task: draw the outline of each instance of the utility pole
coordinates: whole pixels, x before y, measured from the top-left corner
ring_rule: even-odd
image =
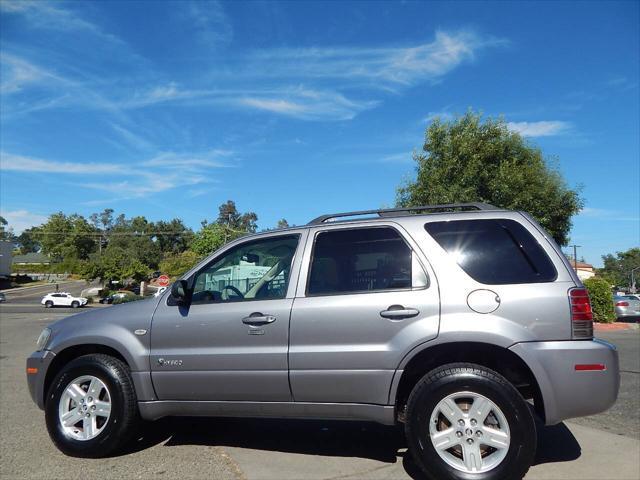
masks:
[[[579,248],[582,246],[578,245],[571,245],[569,246],[573,248],[574,267],[574,269],[576,272],[577,274],[577,248]]]

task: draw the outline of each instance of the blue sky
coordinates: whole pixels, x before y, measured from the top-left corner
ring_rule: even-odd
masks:
[[[179,216],[196,229],[202,219],[215,219],[218,204],[233,198],[241,211],[255,210],[261,228],[272,227],[280,217],[299,225],[322,213],[394,205],[396,186],[414,174],[412,151],[421,147],[428,120],[437,115],[448,118],[471,107],[492,116],[500,115],[557,161],[570,186],[582,184],[587,207],[574,221],[571,241],[583,246],[578,254],[599,266],[601,254],[640,245],[639,2],[427,2],[326,2],[38,2],[1,0],[0,212],[17,231],[42,221],[53,211],[88,214],[107,208],[156,220]]]

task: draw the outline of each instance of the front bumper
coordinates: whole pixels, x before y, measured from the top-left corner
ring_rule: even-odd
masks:
[[[44,409],[44,400],[45,394],[44,390],[45,386],[45,379],[47,371],[55,355],[52,351],[45,350],[34,352],[31,356],[27,358],[26,366],[27,370],[27,381],[30,394],[32,399],[40,409]],[[34,370],[32,369],[37,369],[37,373],[28,373]]]
[[[537,380],[544,405],[545,417],[545,424],[554,425],[566,419],[596,414],[609,409],[616,401],[620,384],[618,354],[614,345],[600,340],[591,341],[559,341],[518,343],[509,348],[525,361]],[[594,370],[591,366],[602,366],[604,370]],[[586,370],[577,370],[581,366],[590,366]]]

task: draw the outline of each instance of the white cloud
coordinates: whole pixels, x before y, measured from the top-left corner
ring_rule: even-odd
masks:
[[[29,86],[38,85],[48,82],[61,83],[69,84],[64,79],[53,73],[33,64],[22,58],[3,52],[0,55],[0,65],[2,69],[2,74],[0,80],[0,93],[7,94],[18,92]]]
[[[437,81],[443,76],[466,61],[472,60],[477,52],[484,48],[507,44],[505,40],[482,37],[468,31],[449,32],[437,31],[432,42],[406,47],[353,48],[344,47],[328,48],[279,49],[256,52],[242,61],[246,66],[245,75],[258,70],[262,76],[321,79],[325,78],[359,80],[405,85],[411,85],[424,81]],[[268,66],[261,67],[255,64],[263,64]]]
[[[5,152],[0,152],[0,164],[3,171],[14,171],[37,172],[52,173],[77,174],[106,173],[116,173],[120,171],[122,167],[112,164],[77,163],[73,162],[60,162],[13,154]]]
[[[339,93],[328,91],[320,91],[300,88],[286,90],[242,97],[231,101],[238,105],[271,112],[303,119],[316,120],[350,120],[363,110],[374,107],[377,103],[373,101],[358,101],[350,99]]]
[[[37,28],[69,32],[78,31],[93,34],[99,36],[103,40],[121,43],[118,38],[110,34],[105,33],[96,25],[84,19],[77,15],[70,9],[60,8],[58,2],[38,0],[3,0],[0,4],[0,10],[9,14],[18,14],[23,16],[33,27]]]
[[[507,43],[503,40],[480,36],[468,31],[447,32],[438,30],[433,41],[417,45],[398,47],[355,48],[351,47],[288,49],[280,48],[258,51],[245,55],[238,55],[210,76],[204,88],[193,85],[181,85],[174,81],[160,79],[147,69],[129,85],[126,80],[103,78],[104,72],[100,71],[78,78],[72,62],[65,64],[56,63],[57,70],[65,72],[66,78],[61,74],[53,74],[33,59],[10,57],[14,72],[3,87],[8,92],[16,92],[27,87],[41,88],[50,94],[25,103],[22,98],[4,104],[4,118],[47,108],[76,108],[82,110],[99,110],[113,116],[120,127],[113,127],[131,146],[143,147],[143,139],[134,137],[121,129],[127,110],[140,109],[164,104],[176,106],[212,108],[238,108],[263,111],[305,120],[348,120],[381,103],[381,90],[399,93],[399,89],[426,82],[440,82],[445,75],[464,63],[472,61],[480,50]],[[129,49],[124,48],[123,55],[129,62],[142,65]],[[46,15],[61,18],[72,13],[55,8]],[[210,15],[217,18],[221,15],[213,5]],[[43,13],[34,5],[30,4],[29,11]],[[198,4],[190,8],[203,9],[209,4]],[[141,89],[139,85],[151,85]]]
[[[511,130],[517,132],[526,137],[543,137],[561,135],[569,132],[572,126],[569,122],[559,121],[546,121],[528,122],[508,122],[507,127]]]
[[[214,48],[219,45],[229,43],[233,37],[233,29],[231,23],[224,10],[223,6],[220,2],[211,0],[207,1],[198,0],[200,1],[193,1],[183,4],[185,14],[184,16],[189,24],[189,28],[194,30],[199,40],[210,48]]]
[[[232,156],[233,152],[225,150],[211,150],[203,153],[183,153],[167,152],[161,153],[150,159],[134,163],[123,164],[123,162],[104,164],[57,161],[12,154],[5,152],[0,153],[0,163],[2,171],[37,172],[58,175],[89,175],[99,173],[109,175],[101,177],[101,181],[76,182],[74,186],[110,192],[118,196],[118,200],[145,197],[176,188],[216,182],[211,173],[213,168],[222,168],[230,165],[221,160]]]
[[[215,168],[222,168],[232,166],[220,160],[232,156],[234,152],[227,150],[216,149],[200,154],[179,154],[172,152],[163,153],[142,163],[146,166],[159,166],[179,168],[196,168],[200,167]]]
[[[47,216],[31,212],[24,209],[18,210],[1,210],[0,214],[8,223],[7,227],[12,228],[14,233],[18,235],[25,230],[31,227],[40,225],[47,221]]]

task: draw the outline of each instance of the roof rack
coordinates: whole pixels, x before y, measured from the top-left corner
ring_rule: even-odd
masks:
[[[318,217],[309,222],[308,225],[315,225],[324,223],[329,220],[345,217],[368,215],[377,215],[380,217],[409,215],[413,212],[434,212],[452,210],[499,210],[499,208],[490,204],[478,202],[472,203],[457,203],[434,205],[420,206],[401,208],[381,209],[325,214]]]

